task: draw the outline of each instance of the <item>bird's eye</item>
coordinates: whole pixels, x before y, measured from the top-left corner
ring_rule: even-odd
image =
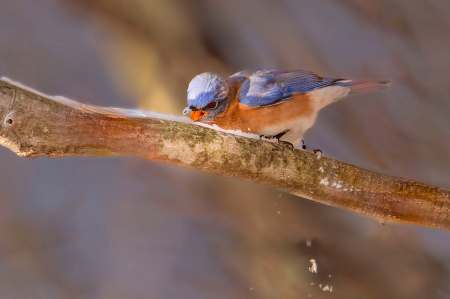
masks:
[[[215,101],[211,102],[211,103],[206,106],[211,109],[215,109],[217,107],[218,103],[217,101]]]

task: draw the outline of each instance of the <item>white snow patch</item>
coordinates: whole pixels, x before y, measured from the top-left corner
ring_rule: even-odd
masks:
[[[325,178],[321,180],[320,183],[321,184],[325,185],[329,185],[329,183],[328,178]]]
[[[136,109],[111,108],[105,108],[92,106],[88,105],[80,104],[83,109],[88,110],[95,112],[102,113],[116,113],[131,117],[146,118],[151,118],[170,121],[174,121],[183,123],[196,124],[188,118],[183,116],[179,116],[156,112],[152,111]]]
[[[226,130],[221,128],[217,125],[216,124],[212,125],[210,125],[203,123],[193,123],[196,125],[207,127],[219,131],[236,135],[245,137],[259,140],[259,139],[270,142],[276,143],[276,139],[274,138],[271,139],[263,137],[261,139],[259,135],[251,133],[243,132],[239,130]]]
[[[320,166],[319,171],[323,173],[324,172],[324,168],[322,166],[321,168]]]
[[[278,214],[282,214],[281,213],[278,209]]]
[[[194,124],[194,122],[188,118],[183,116],[179,116],[138,109],[109,108],[106,108],[88,105],[80,103],[62,96],[51,96],[35,90],[20,83],[5,77],[1,77],[0,80],[16,86],[20,88],[28,91],[38,95],[72,107],[80,107],[86,110],[94,112],[103,113],[113,113],[124,114],[125,116],[147,118],[156,118],[164,120],[181,122],[184,123],[190,123]]]
[[[309,267],[309,271],[313,273],[317,273],[318,269],[318,267],[315,259],[311,259],[310,262],[313,264],[311,265],[313,266]]]
[[[333,286],[331,286],[327,285],[322,288],[320,284],[319,286],[322,290],[326,292],[327,291],[332,292],[333,290]]]
[[[43,97],[52,98],[52,96],[47,95],[41,92],[35,90],[20,83],[16,81],[14,81],[6,77],[1,77],[0,80],[16,86],[23,89],[31,92],[34,93]]]
[[[337,182],[339,183],[334,182],[333,181],[332,186],[336,188],[341,188],[343,186],[342,183],[343,182]]]
[[[306,246],[311,247],[312,243],[311,241],[307,241],[306,244]]]

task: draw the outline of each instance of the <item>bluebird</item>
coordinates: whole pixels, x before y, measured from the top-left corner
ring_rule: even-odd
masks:
[[[298,69],[294,70],[278,70],[274,68],[265,68],[261,69],[240,71],[228,78],[215,73],[204,73],[197,76],[190,82],[187,92],[188,107],[182,112],[186,115],[190,113],[190,118],[194,121],[218,126],[223,129],[253,133],[263,136],[276,138],[279,143],[297,147],[301,147],[303,134],[314,125],[319,110],[349,94],[379,90],[387,88],[389,81],[370,82],[364,81],[355,81],[348,79],[336,79],[321,77],[312,72]]]

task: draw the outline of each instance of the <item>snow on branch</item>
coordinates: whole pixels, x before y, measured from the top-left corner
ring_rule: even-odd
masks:
[[[62,97],[51,97],[29,89],[3,77],[0,83],[0,144],[10,149],[20,156],[34,158],[42,156],[53,158],[72,156],[133,156],[256,183],[268,185],[299,196],[385,221],[409,223],[450,231],[450,190],[414,181],[381,174],[302,150],[292,150],[284,146],[260,140],[253,135],[245,134],[238,135],[194,124],[189,119],[146,111],[96,107],[82,104]]]

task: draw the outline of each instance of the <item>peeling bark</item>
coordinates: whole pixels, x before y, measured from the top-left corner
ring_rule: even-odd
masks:
[[[0,144],[9,148],[20,156],[34,158],[42,156],[53,158],[72,156],[135,156],[150,160],[268,185],[299,196],[385,221],[403,222],[450,231],[450,190],[414,181],[376,173],[342,162],[301,150],[294,150],[272,143],[230,134],[194,124],[133,115],[130,110],[89,106],[58,97],[48,97],[34,93],[4,81],[0,81]]]

